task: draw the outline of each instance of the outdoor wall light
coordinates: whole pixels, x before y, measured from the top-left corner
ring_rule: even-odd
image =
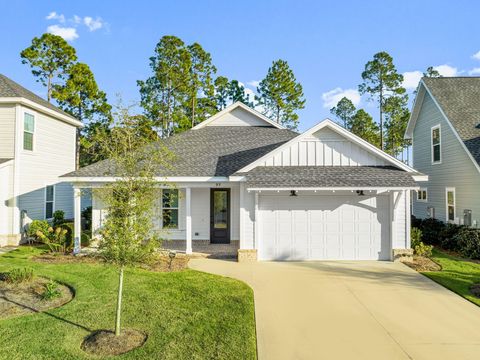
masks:
[[[297,191],[295,190],[291,190],[290,192],[290,196],[297,196]]]
[[[364,196],[364,191],[362,190],[357,190],[356,192],[358,196]]]

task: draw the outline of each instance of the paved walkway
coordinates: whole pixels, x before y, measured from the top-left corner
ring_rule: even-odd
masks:
[[[250,264],[241,264],[231,261],[208,259],[192,259],[189,266],[194,269],[224,275],[245,281],[254,289],[259,360],[270,359],[354,359],[383,360],[406,359],[473,359],[480,359],[480,308],[401,264],[388,262],[262,262]]]

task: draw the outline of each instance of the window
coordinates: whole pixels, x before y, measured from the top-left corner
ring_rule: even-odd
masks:
[[[49,219],[53,218],[54,206],[54,185],[48,185],[50,186],[46,186],[45,193],[45,219]]]
[[[162,227],[165,228],[178,229],[178,189],[162,189]]]
[[[417,191],[417,201],[422,202],[427,202],[427,190],[426,188],[422,188]]]
[[[23,149],[26,150],[33,151],[34,134],[35,122],[34,116],[28,113],[24,113],[24,118],[23,139]]]
[[[447,221],[452,222],[450,221],[455,221],[456,212],[455,209],[455,188],[446,188],[446,215]]]
[[[431,144],[432,160],[432,164],[442,163],[441,162],[441,134],[440,125],[436,125],[438,126],[432,127],[431,134]]]

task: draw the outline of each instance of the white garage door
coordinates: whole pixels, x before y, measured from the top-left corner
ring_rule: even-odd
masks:
[[[322,195],[300,196],[261,195],[259,201],[259,258],[263,260],[322,260],[326,259],[339,260],[390,260],[389,221],[389,196],[374,197],[351,195]]]

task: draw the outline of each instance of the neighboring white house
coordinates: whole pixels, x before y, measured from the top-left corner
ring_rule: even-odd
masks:
[[[82,126],[79,121],[21,86],[0,73],[0,246],[19,244],[25,225],[33,219],[50,219],[55,210],[63,210],[67,218],[73,218],[72,185],[59,179],[59,176],[75,169],[76,128]]]
[[[165,189],[158,199],[157,214],[154,220],[158,231],[167,228],[170,239],[184,244],[186,253],[191,253],[197,242],[217,244],[237,244],[239,259],[256,258],[263,260],[320,260],[324,259],[391,260],[396,252],[407,252],[410,247],[410,192],[418,187],[415,181],[426,177],[327,119],[302,134],[288,130],[241,103],[235,103],[192,129],[165,140],[165,145],[176,154],[172,169],[158,174],[159,181],[173,182],[179,190]],[[76,191],[76,209],[80,207],[80,189],[93,188],[93,232],[100,228],[106,212],[95,192],[95,188],[114,180],[107,159],[65,175],[64,180],[72,182]],[[80,218],[77,210],[75,220],[75,236],[80,237]]]
[[[421,188],[413,199],[413,214],[419,218],[433,217],[446,222],[450,222],[478,227],[480,223],[480,77],[443,77],[441,78],[423,78],[419,84],[418,93],[405,136],[413,141],[413,165],[415,169],[429,176],[428,182],[420,183]]]

